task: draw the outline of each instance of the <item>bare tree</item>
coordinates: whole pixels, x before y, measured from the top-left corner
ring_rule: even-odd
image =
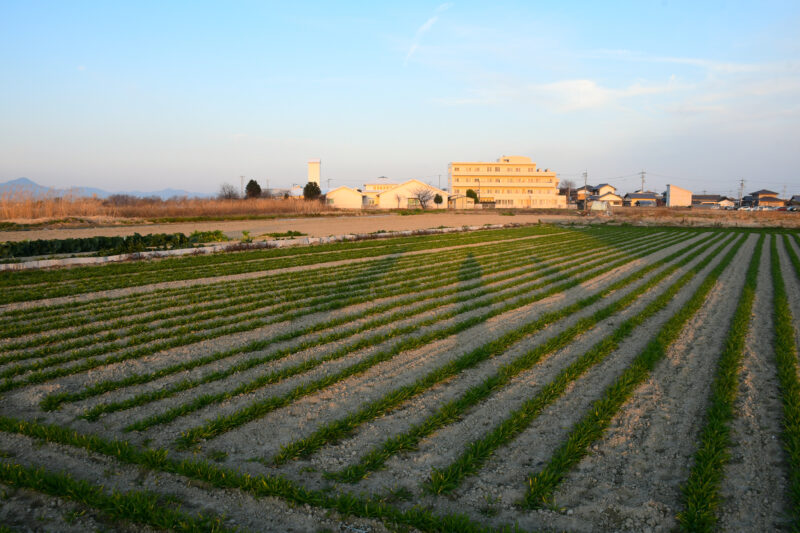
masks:
[[[572,194],[575,189],[575,184],[573,180],[568,179],[562,181],[559,190],[559,194],[564,194],[567,198],[568,205],[571,201]]]
[[[240,199],[240,194],[236,187],[230,184],[226,183],[220,187],[218,195],[217,194],[218,199]]]
[[[430,188],[423,187],[419,187],[413,191],[414,196],[419,200],[420,205],[423,210],[427,208],[427,207],[434,198],[435,194]]]

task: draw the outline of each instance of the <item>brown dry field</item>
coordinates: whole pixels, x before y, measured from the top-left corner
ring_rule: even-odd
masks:
[[[382,213],[244,220],[175,222],[171,223],[138,223],[130,219],[95,219],[96,227],[75,227],[60,224],[56,227],[30,230],[0,231],[0,242],[43,239],[82,238],[96,236],[125,236],[135,234],[166,233],[221,230],[230,238],[237,239],[247,230],[254,238],[269,233],[282,233],[290,230],[299,231],[312,237],[383,231],[415,230],[442,227],[480,226],[485,224],[586,223],[626,223],[646,225],[769,227],[800,227],[800,212],[736,212],[709,210],[700,211],[656,209],[622,208],[614,211],[612,216],[592,214],[583,217],[579,212],[551,214],[536,212],[514,212],[513,216],[506,215],[510,211],[464,211],[403,215],[394,212]],[[47,221],[40,219],[31,221],[13,220],[18,223],[41,223]]]

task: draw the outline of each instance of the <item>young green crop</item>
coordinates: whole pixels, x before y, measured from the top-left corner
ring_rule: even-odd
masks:
[[[589,446],[601,437],[613,418],[628,398],[647,377],[658,362],[664,358],[669,347],[678,337],[687,321],[698,312],[719,277],[737,253],[742,243],[741,239],[707,276],[690,299],[673,314],[641,352],[616,381],[605,390],[601,399],[597,401],[583,418],[573,426],[567,439],[555,452],[546,466],[540,471],[528,476],[528,487],[521,503],[526,508],[537,508],[549,502],[555,489],[564,477],[588,452]]]
[[[36,469],[20,465],[0,462],[0,482],[12,486],[24,488],[75,501],[93,508],[110,518],[116,520],[126,520],[160,529],[168,529],[173,531],[208,532],[221,532],[233,530],[223,527],[221,517],[201,515],[191,516],[169,505],[164,505],[163,499],[157,493],[137,491],[122,492],[114,491],[109,494],[100,487],[81,480],[77,480],[68,474],[52,472],[42,468]]]
[[[500,368],[477,385],[471,387],[457,398],[446,403],[433,414],[403,433],[390,438],[361,458],[358,463],[328,477],[352,483],[364,477],[369,472],[381,467],[388,458],[401,451],[414,449],[421,440],[435,431],[457,420],[469,409],[483,401],[506,385],[517,375],[530,368],[546,356],[568,345],[576,338],[601,321],[629,306],[636,300],[678,269],[706,251],[705,240],[683,249],[628,276],[597,293],[565,308],[545,315],[520,330],[521,334],[528,335],[582,309],[635,282],[660,267],[697,248],[677,263],[664,270],[625,296],[579,321],[560,334],[538,345]],[[286,446],[272,461],[279,463],[299,455],[306,455],[325,443],[342,438],[356,427],[356,422],[361,423],[367,408],[318,431],[308,438]],[[432,492],[444,492],[445,481],[451,481],[452,489],[461,478],[476,470],[494,448],[484,447],[485,453],[482,458],[467,452],[470,460],[459,460],[446,472],[439,472],[432,476]],[[492,343],[476,350],[476,354],[494,347]],[[554,393],[546,396],[547,401],[552,402],[558,396]],[[508,349],[509,345],[498,346],[503,350]],[[383,414],[386,410],[379,410],[377,414]],[[496,439],[495,444],[500,445],[500,441]],[[570,382],[565,379],[563,385]],[[516,335],[511,340],[517,341]]]
[[[730,457],[731,437],[730,423],[735,416],[735,402],[738,390],[739,367],[751,321],[751,314],[757,288],[758,272],[764,238],[762,234],[751,258],[737,307],[730,324],[712,388],[711,401],[707,411],[698,449],[694,456],[694,462],[686,484],[682,489],[684,509],[676,516],[681,528],[687,531],[709,532],[717,530],[716,510],[720,501],[719,490],[724,468]]]
[[[795,338],[794,321],[789,304],[777,249],[776,239],[772,238],[770,246],[773,295],[773,316],[775,333],[774,350],[783,410],[782,424],[783,430],[781,436],[788,460],[787,469],[789,484],[788,488],[790,504],[789,513],[792,519],[792,530],[800,530],[800,378],[798,378],[798,352]],[[800,276],[800,271],[796,271],[796,275]]]
[[[483,533],[520,531],[510,526],[488,527],[477,524],[464,515],[451,514],[439,515],[417,506],[402,510],[382,500],[376,500],[347,493],[334,494],[324,491],[309,490],[280,476],[252,475],[213,464],[204,460],[189,459],[179,460],[171,458],[167,449],[139,448],[126,441],[105,439],[94,434],[81,434],[72,430],[53,425],[47,425],[0,416],[0,431],[24,435],[42,441],[83,449],[106,456],[124,463],[139,466],[145,469],[174,474],[205,483],[216,489],[229,490],[233,489],[240,490],[256,498],[275,497],[295,505],[310,505],[338,512],[344,515],[380,519],[389,524],[403,525],[427,532],[444,533]]]
[[[447,327],[396,343],[391,349],[380,351],[356,364],[326,377],[297,387],[285,395],[259,400],[227,416],[220,416],[200,426],[187,430],[178,441],[179,446],[188,447],[202,440],[221,434],[252,420],[256,419],[277,408],[288,404],[301,397],[320,390],[346,378],[362,373],[376,364],[390,359],[400,352],[420,347],[433,341],[451,336],[508,311],[543,299],[550,295],[559,293],[632,261],[637,257],[633,255],[614,263],[609,264],[584,276],[576,278],[566,274],[553,278],[552,283],[565,281],[545,291],[521,298],[478,316],[472,317]],[[200,398],[192,404],[186,404],[173,410],[169,415],[180,416],[186,414],[188,406],[200,408],[204,405]],[[592,264],[576,269],[576,273],[592,269]],[[652,249],[642,255],[654,253]],[[157,415],[153,419],[162,418]]]
[[[284,333],[270,339],[254,341],[246,345],[173,365],[151,373],[134,375],[120,380],[102,382],[76,393],[59,393],[46,397],[42,405],[44,409],[53,409],[65,401],[73,401],[86,398],[124,386],[147,382],[176,372],[186,370],[223,359],[236,354],[266,349],[272,343],[289,340],[308,334],[327,329],[399,307],[405,310],[346,329],[339,329],[328,335],[245,362],[232,370],[239,371],[288,355],[299,349],[304,349],[324,343],[342,339],[348,336],[405,318],[448,304],[469,301],[482,294],[488,294],[495,291],[486,291],[474,294],[465,294],[470,290],[481,287],[482,281],[472,284],[462,285],[428,295],[418,294],[352,314],[340,316],[323,323],[318,323]],[[193,382],[183,382],[173,387],[148,395],[148,401],[167,396],[195,385],[212,381],[228,375],[229,371],[220,372]],[[91,417],[128,406],[139,405],[141,400],[132,399],[105,407],[100,406],[92,413],[86,413]],[[495,279],[513,279],[514,281],[495,287],[496,290],[502,290],[516,286],[517,282],[525,281],[525,277],[515,278],[521,271],[516,271],[506,275],[499,276]],[[426,304],[420,303],[430,298],[439,298],[453,294],[457,296]],[[534,266],[528,269],[532,272],[540,271],[541,267]],[[568,253],[571,248],[567,247],[559,252]],[[416,287],[419,291],[425,287]],[[572,258],[580,258],[582,254]]]
[[[507,350],[516,342],[571,315],[644,277],[650,272],[695,248],[703,246],[712,236],[657,262],[653,263],[594,294],[564,308],[545,314],[534,321],[514,330],[431,372],[414,383],[391,392],[382,398],[363,407],[353,414],[325,425],[310,436],[282,447],[281,452],[272,458],[273,463],[280,464],[290,459],[309,455],[324,445],[345,438],[363,423],[385,414],[407,400],[449,377],[457,374]],[[401,434],[390,438],[381,445],[365,455],[357,464],[329,477],[344,481],[353,482],[364,477],[367,473],[380,467],[391,456],[403,450],[412,450],[422,438],[458,419],[465,410],[483,400],[492,392],[502,387],[515,375],[530,367],[547,354],[567,344],[597,321],[628,305],[676,268],[677,266],[661,274],[621,300],[585,319],[558,336],[549,340],[504,366],[496,373],[437,410],[433,415]],[[703,248],[689,255],[688,260],[703,252]]]

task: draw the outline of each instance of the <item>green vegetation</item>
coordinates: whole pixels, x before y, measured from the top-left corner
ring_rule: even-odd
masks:
[[[798,375],[798,352],[795,338],[794,321],[789,304],[778,255],[776,240],[773,236],[770,247],[771,257],[771,270],[773,290],[773,316],[775,332],[775,354],[783,411],[783,432],[781,436],[788,461],[789,498],[791,506],[789,511],[792,521],[792,530],[800,530],[800,379]],[[800,271],[795,270],[796,274],[800,275]]]
[[[753,304],[757,288],[757,277],[764,239],[762,234],[751,259],[737,307],[731,322],[712,388],[711,402],[707,411],[705,424],[700,439],[700,444],[694,458],[694,464],[686,484],[683,488],[684,510],[677,516],[682,528],[688,531],[715,531],[717,522],[716,511],[720,501],[719,488],[723,475],[723,468],[730,458],[730,423],[733,418],[738,386],[739,366],[749,328]]]
[[[739,366],[757,288],[775,294],[775,341],[787,456],[787,471],[796,525],[800,511],[800,385],[791,297],[800,282],[797,231],[627,227],[563,227],[538,225],[332,243],[60,270],[0,273],[0,437],[11,453],[0,453],[0,478],[5,498],[18,498],[13,486],[70,499],[97,517],[161,529],[221,530],[240,521],[198,514],[188,495],[204,490],[217,513],[237,498],[275,498],[289,505],[284,516],[307,515],[309,505],[345,522],[353,517],[373,519],[396,531],[520,531],[520,526],[549,529],[594,526],[592,491],[580,494],[574,520],[553,502],[556,491],[626,406],[702,306],[719,302],[710,291],[726,290],[737,303],[735,314],[715,319],[727,341],[702,362],[704,372],[716,371],[713,386],[696,392],[709,400],[706,413],[691,426],[697,449],[686,484],[667,487],[684,495],[678,521],[688,531],[717,529],[719,493],[729,455]],[[772,287],[755,287],[765,239],[771,238]],[[551,411],[577,400],[585,403],[566,426],[550,427]],[[86,471],[37,468],[65,456],[85,459]],[[566,433],[553,447],[539,449],[539,430]],[[511,481],[507,487],[486,485],[497,474]],[[149,491],[128,490],[128,473]],[[48,447],[14,445],[22,435]],[[696,375],[680,373],[681,385],[696,386]],[[603,527],[628,517],[621,506]],[[619,349],[640,336],[639,353]],[[582,390],[600,377],[608,387]],[[797,275],[783,283],[787,263]],[[252,518],[250,505],[232,511]],[[288,231],[270,237],[295,238],[300,232]],[[106,489],[82,480],[109,481]],[[210,242],[214,234],[189,237]],[[643,336],[653,322],[663,326]]]
[[[530,508],[538,508],[551,502],[553,492],[564,477],[588,452],[589,445],[599,439],[621,407],[634,391],[648,376],[657,363],[663,359],[669,346],[675,341],[686,323],[700,308],[722,272],[729,264],[738,251],[744,239],[742,237],[714,269],[709,273],[690,299],[667,321],[632,363],[614,383],[607,388],[602,398],[595,403],[587,414],[573,427],[567,440],[557,449],[548,463],[542,470],[529,476],[527,489],[521,505]]]
[[[30,489],[50,495],[69,499],[94,508],[111,519],[127,520],[161,529],[167,529],[175,531],[208,532],[216,532],[231,531],[222,525],[220,517],[199,515],[195,517],[174,509],[172,505],[164,505],[163,498],[156,493],[133,491],[124,493],[115,491],[108,494],[102,488],[81,480],[74,479],[71,475],[0,462],[0,482],[14,486]]]

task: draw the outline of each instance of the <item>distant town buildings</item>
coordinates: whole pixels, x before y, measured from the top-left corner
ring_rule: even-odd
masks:
[[[473,191],[477,197],[477,201],[481,206],[504,208],[566,208],[566,197],[559,194],[556,173],[547,169],[541,170],[529,157],[519,156],[503,156],[496,161],[450,162],[448,171],[451,195],[458,197],[466,197],[468,191]]]
[[[344,186],[329,191],[326,195],[326,203],[334,208],[353,209],[373,208],[382,209],[448,209],[448,192],[415,179],[411,179],[402,183],[381,182],[365,184],[363,190]]]

